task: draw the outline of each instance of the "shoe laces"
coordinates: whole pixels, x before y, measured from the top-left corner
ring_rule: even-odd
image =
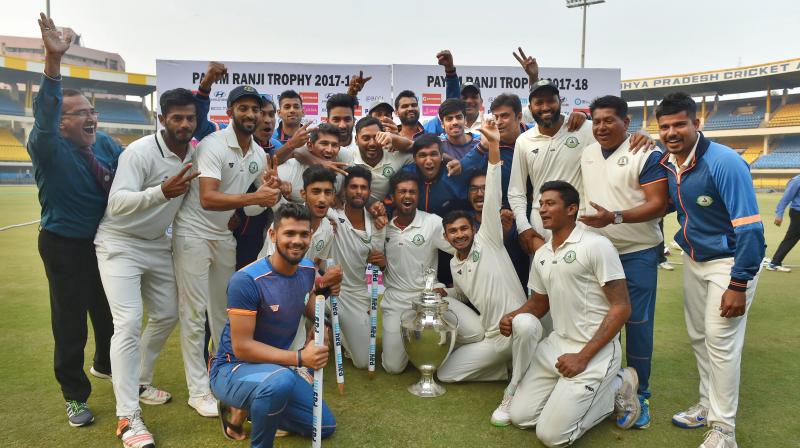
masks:
[[[715,425],[712,429],[706,432],[704,437],[703,448],[715,447],[722,443],[724,443],[729,437],[721,428]]]
[[[128,421],[129,430],[131,430],[134,434],[138,434],[142,432],[147,432],[147,429],[145,425],[141,416],[141,411],[135,411],[133,414],[127,417]]]
[[[210,394],[210,393],[203,396],[202,399],[203,402],[215,406],[217,401],[213,394]]]
[[[88,407],[86,403],[73,400],[69,400],[67,403],[67,412],[70,417],[77,415],[83,412],[88,410]]]
[[[500,408],[504,410],[508,410],[508,408],[510,408],[511,403],[514,396],[512,395],[504,395],[500,405]]]
[[[697,403],[691,407],[686,411],[685,410],[685,414],[690,415],[697,415],[704,414],[706,409],[702,404],[698,403]]]

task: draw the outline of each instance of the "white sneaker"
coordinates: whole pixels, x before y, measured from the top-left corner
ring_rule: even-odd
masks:
[[[635,370],[631,367],[626,367],[619,372],[622,378],[622,385],[615,395],[614,408],[615,421],[617,426],[622,429],[630,429],[638,419],[641,412],[641,405],[638,396],[638,376]]]
[[[201,416],[208,417],[218,417],[217,401],[211,393],[197,397],[190,397],[188,401],[188,405],[194,408]]]
[[[94,366],[90,367],[89,373],[93,376],[98,378],[108,380],[112,379],[112,375],[110,372],[109,374],[103,373],[97,370],[96,370]]]
[[[698,403],[688,409],[688,410],[679,412],[673,415],[672,419],[672,423],[680,428],[691,429],[699,428],[707,425],[707,420],[708,408]]]
[[[777,265],[770,263],[768,263],[765,267],[766,269],[770,271],[774,271],[788,273],[792,271],[791,268],[786,267],[782,265]]]
[[[674,267],[669,261],[664,261],[657,266],[661,269],[663,269],[669,271],[674,271],[675,268]]]
[[[139,399],[141,403],[152,405],[159,405],[167,403],[171,400],[171,395],[170,393],[159,389],[149,384],[139,386]]]
[[[146,427],[141,417],[140,411],[136,411],[133,415],[119,418],[116,436],[121,439],[125,448],[156,448],[153,437]]]
[[[508,395],[504,394],[504,396],[499,406],[495,410],[492,414],[490,421],[495,426],[502,427],[510,425],[511,421],[510,414],[510,408],[513,397],[513,395]]]
[[[711,430],[706,433],[704,441],[699,448],[738,448],[735,438],[735,433],[731,431],[719,424],[714,424]]]

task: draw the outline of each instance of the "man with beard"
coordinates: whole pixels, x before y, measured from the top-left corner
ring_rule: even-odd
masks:
[[[423,125],[419,122],[420,114],[419,102],[418,98],[414,92],[410,90],[404,90],[399,93],[395,99],[395,110],[401,124],[398,129],[399,134],[408,139],[413,140],[425,133]]]
[[[303,105],[301,96],[295,90],[287,90],[278,95],[278,115],[281,120],[274,132],[273,138],[275,138],[283,144],[290,140],[295,133],[300,129],[304,115]]]
[[[225,321],[225,304],[223,299],[227,282],[234,270],[235,262],[235,241],[227,225],[235,208],[248,207],[256,215],[279,200],[281,184],[273,171],[267,171],[267,160],[264,152],[252,138],[264,101],[252,86],[239,86],[229,93],[227,114],[231,119],[231,125],[204,138],[197,149],[194,166],[201,172],[199,179],[191,183],[188,193],[174,221],[173,253],[179,297],[179,310],[181,325],[181,339],[186,376],[190,394],[189,403],[201,416],[217,416],[216,401],[210,392],[203,354],[204,324],[206,311],[213,341],[218,341]],[[253,193],[245,193],[254,181],[259,188]]]
[[[446,293],[450,304],[458,300],[471,303],[478,310],[484,336],[481,341],[462,345],[456,348],[437,372],[438,378],[445,382],[478,381],[495,381],[508,379],[507,366],[514,352],[513,378],[510,384],[515,385],[525,372],[535,349],[535,345],[541,335],[530,334],[514,338],[512,347],[512,339],[501,336],[498,325],[503,316],[517,309],[525,303],[526,297],[503,243],[504,235],[500,214],[501,198],[499,133],[493,120],[485,120],[479,132],[484,136],[484,144],[488,150],[488,168],[486,176],[487,191],[481,213],[481,228],[476,232],[472,216],[468,211],[460,210],[450,212],[443,220],[444,236],[457,252],[450,262],[450,269],[453,279],[453,288]]]
[[[467,133],[474,133],[480,128],[482,118],[480,113],[483,107],[483,102],[480,89],[477,84],[470,82],[465,83],[462,85],[456,71],[453,61],[453,56],[449,50],[443,50],[436,55],[438,64],[445,67],[446,99],[461,99],[465,104],[465,127]],[[432,119],[425,124],[425,131],[437,135],[445,133],[446,128],[443,124],[441,118],[441,113],[439,117]]]
[[[579,191],[584,191],[580,168],[580,158],[585,147],[595,142],[591,129],[591,125],[584,122],[577,130],[571,130],[565,125],[566,119],[561,113],[561,100],[558,88],[548,80],[542,79],[532,86],[529,96],[529,107],[536,124],[517,139],[514,152],[508,191],[509,204],[514,212],[521,247],[529,254],[533,254],[535,250],[550,238],[550,233],[541,224],[538,208],[538,193],[543,183],[552,180],[563,180],[571,184]],[[636,133],[630,137],[630,150],[634,153],[643,147],[650,148],[654,146],[654,142],[646,134]],[[527,184],[528,179],[532,183],[534,195],[529,219],[528,215]],[[580,205],[580,214],[584,209],[583,204]]]
[[[369,347],[370,325],[369,319],[370,295],[365,285],[365,272],[368,264],[378,265],[381,269],[386,269],[386,260],[384,254],[385,228],[378,229],[366,206],[371,196],[371,187],[372,173],[364,166],[356,165],[346,169],[343,190],[344,206],[342,210],[332,209],[332,215],[337,222],[337,229],[332,251],[333,257],[342,268],[343,274],[339,299],[339,319],[344,337],[343,342],[356,368],[361,369],[367,368],[369,359]]]
[[[113,318],[114,332],[111,341],[111,366],[114,373],[112,381],[117,402],[116,413],[119,418],[117,435],[126,447],[136,448],[152,446],[154,442],[142,419],[139,402],[152,405],[164,404],[172,398],[170,394],[151,385],[155,361],[178,320],[178,300],[173,268],[171,242],[167,233],[191,181],[201,173],[187,174],[192,167],[193,148],[190,142],[196,126],[195,100],[191,92],[185,89],[173,89],[161,94],[159,120],[164,129],[131,143],[120,156],[117,174],[111,188],[107,209],[95,238],[98,266]],[[146,329],[142,334],[141,327],[146,303],[148,317]]]
[[[27,143],[27,151],[31,158],[41,206],[41,218],[38,246],[49,285],[52,330],[54,341],[54,370],[64,398],[69,424],[74,427],[89,425],[94,418],[86,403],[91,392],[91,384],[83,370],[85,348],[87,340],[87,312],[91,319],[95,338],[95,356],[90,372],[95,376],[107,379],[111,377],[109,346],[113,330],[112,318],[99,274],[93,238],[104,212],[121,148],[106,134],[97,132],[98,115],[87,98],[77,90],[62,89],[60,67],[62,57],[71,45],[72,33],[67,31],[61,38],[52,19],[40,14],[39,24],[45,52],[44,71],[39,90],[33,101],[34,124]]]
[[[510,93],[503,93],[494,98],[490,106],[490,111],[493,116],[500,134],[500,156],[503,162],[501,166],[502,184],[502,202],[504,209],[509,208],[507,195],[513,161],[514,149],[517,138],[523,133],[529,129],[522,120],[522,107],[521,102],[518,96]]]
[[[306,148],[299,148],[294,153],[295,159],[307,166],[320,164],[340,174],[344,175],[343,169],[351,164],[353,158],[358,149],[353,133],[355,122],[355,109],[358,103],[355,96],[348,94],[334,94],[326,101],[327,123],[332,125],[339,130],[339,152],[337,157],[333,159],[324,159],[314,155]]]
[[[372,103],[368,112],[368,116],[373,117],[379,120],[387,119],[392,120],[394,109],[390,103],[383,101],[379,100]]]
[[[670,196],[677,209],[680,228],[674,238],[684,251],[684,312],[687,330],[696,359],[700,378],[699,403],[671,417],[674,424],[687,429],[710,426],[701,448],[736,448],[735,423],[738,402],[741,362],[748,312],[754,296],[765,251],[764,231],[748,165],[736,152],[727,147],[708,140],[698,130],[701,121],[696,115],[696,103],[687,93],[679,92],[666,96],[656,109],[660,137],[668,153],[660,160],[667,172]]]
[[[443,102],[440,107],[438,113],[444,127],[444,137],[442,147],[443,153],[455,160],[460,160],[468,153],[478,145],[480,139],[469,132],[465,131],[466,106],[464,101],[457,99],[448,99]]]
[[[383,202],[389,191],[389,184],[391,177],[405,166],[413,162],[413,155],[408,150],[413,146],[413,141],[399,135],[385,132],[382,123],[376,118],[370,116],[360,119],[355,126],[356,138],[358,149],[351,163],[355,165],[360,165],[371,171],[370,204],[377,202]]]
[[[609,95],[595,99],[590,105],[593,135],[598,142],[585,148],[581,157],[581,170],[588,210],[579,220],[610,240],[619,253],[624,271],[631,304],[631,315],[625,325],[627,365],[636,369],[639,382],[638,398],[642,409],[638,421],[633,424],[635,428],[648,428],[650,423],[649,402],[649,381],[653,348],[653,332],[658,270],[658,256],[663,237],[658,223],[667,208],[667,183],[666,174],[660,165],[661,151],[629,153],[627,128],[629,123],[627,103],[621,98]]]
[[[297,158],[289,160],[278,166],[278,175],[281,180],[289,182],[292,188],[291,194],[287,199],[293,202],[302,204],[304,201],[301,192],[303,188],[303,174],[310,166],[325,166],[323,162],[335,162],[340,151],[340,130],[335,126],[329,123],[323,123],[310,132],[310,139],[307,145],[307,149],[313,157],[310,164],[303,163]],[[341,182],[337,181],[336,185],[337,189]]]
[[[301,205],[289,203],[280,206],[276,212],[274,229],[270,229],[269,236],[276,248],[275,254],[259,260],[234,274],[227,289],[228,318],[219,342],[219,349],[210,366],[211,389],[226,407],[222,409],[223,429],[227,437],[242,440],[245,436],[241,428],[248,413],[252,422],[251,447],[272,447],[276,431],[280,429],[305,436],[311,435],[313,428],[313,388],[297,371],[304,368],[321,369],[327,364],[329,351],[327,331],[325,345],[316,347],[312,336],[301,350],[290,349],[301,316],[314,319],[314,299],[304,305],[304,296],[313,297],[316,272],[311,261],[303,258],[308,248],[311,236],[311,217],[307,208]],[[323,401],[321,438],[329,437],[335,430],[335,418]],[[326,286],[338,294],[340,277]]]
[[[385,294],[381,305],[382,311],[382,365],[387,372],[393,374],[402,373],[409,361],[403,345],[400,326],[401,313],[411,308],[411,301],[419,297],[425,286],[425,272],[429,269],[436,269],[439,250],[454,254],[454,248],[445,240],[441,217],[417,209],[418,205],[419,191],[416,174],[402,171],[393,176],[390,184],[394,202],[394,215],[386,229],[385,257],[389,261],[384,276]],[[459,322],[456,343],[461,344],[477,342],[483,339],[485,333],[479,317],[463,303],[451,300],[450,308],[458,317]]]

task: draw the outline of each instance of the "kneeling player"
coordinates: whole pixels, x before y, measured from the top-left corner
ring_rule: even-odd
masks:
[[[228,321],[222,333],[219,348],[211,366],[210,379],[211,389],[220,402],[233,407],[229,421],[225,412],[220,412],[228,438],[243,439],[241,425],[248,410],[252,421],[252,447],[272,447],[277,428],[307,436],[311,435],[312,427],[313,388],[294,368],[306,367],[316,369],[324,367],[328,359],[328,345],[317,347],[311,338],[303,349],[295,351],[288,350],[294,338],[301,314],[313,318],[313,301],[309,301],[309,306],[304,306],[304,295],[312,291],[316,273],[313,263],[303,257],[311,241],[311,215],[306,207],[296,204],[284,204],[276,212],[274,227],[268,232],[277,250],[269,257],[260,259],[234,274],[228,286]],[[322,438],[330,436],[335,431],[335,419],[323,402]]]
[[[506,411],[511,422],[522,428],[536,427],[537,438],[548,447],[570,445],[614,410],[620,415],[617,424],[626,429],[633,425],[640,411],[637,394],[638,380],[632,367],[620,372],[621,350],[618,335],[631,312],[624,274],[617,252],[607,238],[587,230],[575,222],[579,206],[579,194],[575,188],[563,181],[550,181],[542,185],[539,211],[544,227],[552,232],[552,239],[535,253],[529,281],[534,295],[521,308],[503,317],[499,326],[503,335],[514,335],[522,328],[536,327],[541,332],[539,320],[549,310],[553,320],[553,332],[538,344],[528,370],[511,396],[506,410],[499,407],[492,419]]]

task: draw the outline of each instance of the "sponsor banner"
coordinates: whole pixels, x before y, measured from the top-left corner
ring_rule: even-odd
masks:
[[[358,96],[360,105],[356,110],[356,119],[368,113],[368,108],[371,103],[378,100],[391,102],[391,65],[362,65],[306,64],[262,62],[239,62],[223,61],[228,70],[227,75],[212,87],[209,119],[220,124],[227,124],[228,118],[226,113],[228,92],[240,85],[250,85],[277,104],[280,92],[291,89],[297,91],[302,98],[306,120],[324,121],[327,112],[326,103],[330,96],[337,93],[346,93],[350,79],[361,71],[365,77],[372,77]],[[159,94],[167,90],[180,87],[196,90],[208,66],[208,61],[172,60],[157,60],[157,90]]]
[[[549,79],[559,87],[562,100],[562,111],[566,113],[575,110],[588,111],[589,104],[596,97],[609,94],[620,95],[620,69],[549,68],[541,67],[539,77]],[[397,65],[392,65],[394,94],[406,89],[414,91],[420,99],[420,105],[423,122],[437,115],[439,105],[445,98],[445,76],[443,68],[438,65]],[[525,110],[528,102],[529,79],[520,66],[459,66],[456,71],[462,83],[473,82],[480,87],[485,113],[487,113],[492,100],[499,94],[509,92],[519,95]]]

